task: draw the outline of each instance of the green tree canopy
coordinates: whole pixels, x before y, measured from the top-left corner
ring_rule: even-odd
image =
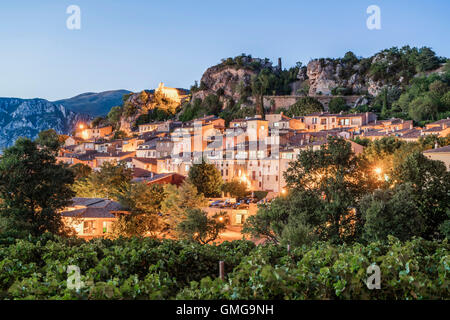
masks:
[[[334,97],[334,99],[333,97],[329,103],[328,108],[328,109],[330,113],[339,113],[342,111],[347,111],[349,110],[349,106],[346,103],[345,99],[344,99],[341,97]]]
[[[207,163],[203,158],[201,163],[195,164],[191,167],[188,174],[188,178],[191,183],[197,188],[198,192],[203,194],[206,197],[217,197],[221,195],[222,178],[220,173],[215,165]]]
[[[35,141],[41,147],[46,148],[50,151],[56,153],[64,143],[64,141],[57,132],[53,129],[47,129],[49,130],[41,131],[38,135],[38,136]]]
[[[450,172],[447,171],[444,163],[440,161],[431,160],[426,157],[419,151],[415,151],[406,157],[405,161],[397,165],[394,171],[394,181],[399,184],[410,183],[415,193],[413,193],[418,210],[424,221],[425,229],[421,237],[427,238],[440,237],[439,228],[447,219],[447,210],[450,204]]]
[[[285,197],[279,197],[273,200],[270,205],[261,205],[256,215],[249,217],[244,224],[243,232],[257,238],[264,238],[273,242],[278,243],[291,244],[297,246],[310,243],[320,239],[320,226],[325,226],[326,218],[322,211],[323,207],[323,203],[317,193],[308,190],[304,191],[293,190]]]
[[[78,197],[100,197],[118,200],[118,194],[123,190],[127,188],[132,178],[132,172],[122,163],[108,162],[104,162],[101,166],[99,171],[94,171],[85,179],[79,180],[74,184],[73,188]]]
[[[321,112],[324,110],[323,106],[317,99],[310,97],[301,97],[297,102],[290,106],[286,112],[286,115],[290,117],[298,116],[302,116],[316,112]]]
[[[422,236],[424,229],[424,222],[423,218],[419,213],[414,196],[415,191],[410,184],[401,184],[392,189],[376,190],[373,194],[369,194],[362,200],[360,205],[364,222],[363,238],[368,241],[372,241],[387,240],[389,235],[393,236],[403,241],[407,240],[415,236]]]
[[[165,196],[161,204],[161,210],[164,216],[165,223],[168,227],[168,232],[171,233],[175,230],[177,225],[185,218],[186,212],[189,209],[200,209],[207,206],[208,203],[203,194],[199,193],[194,185],[186,179],[179,187],[170,184],[164,185],[164,190]]]
[[[227,182],[222,185],[222,190],[224,193],[228,193],[233,197],[238,197],[238,198],[247,196],[249,193],[249,191],[246,183],[235,180],[229,182]]]
[[[206,212],[199,209],[191,209],[187,210],[185,219],[178,224],[177,229],[179,238],[198,242],[202,244],[206,244],[216,240],[219,236],[220,232],[224,231],[229,221],[228,215],[224,212],[217,213],[210,217],[208,216]]]
[[[307,221],[320,221],[320,225],[312,225],[318,229],[322,239],[337,242],[348,241],[356,238],[361,226],[360,215],[356,208],[358,202],[365,194],[374,190],[380,183],[369,166],[369,162],[364,157],[356,157],[352,151],[350,143],[341,138],[329,137],[328,144],[321,146],[320,150],[314,151],[310,149],[301,152],[296,161],[292,162],[284,175],[289,188],[302,192],[313,192],[320,200],[319,211],[311,210],[309,214],[317,216]],[[304,199],[311,199],[309,196]]]
[[[75,180],[79,180],[88,178],[92,171],[91,167],[82,163],[78,163],[73,165],[69,168],[74,172],[75,178]]]
[[[120,120],[121,117],[123,112],[123,108],[120,106],[115,106],[114,108],[113,106],[107,116],[108,121],[116,128],[118,128]]]
[[[162,185],[154,184],[149,186],[144,183],[139,182],[128,184],[127,188],[123,190],[118,194],[118,199],[121,204],[130,211],[130,215],[123,215],[119,216],[118,221],[114,223],[112,232],[114,237],[121,236],[129,237],[132,236],[149,236],[156,237],[158,231],[163,230],[164,225],[161,213],[161,203],[165,197],[164,191]]]
[[[0,161],[0,192],[1,206],[0,211],[1,217],[7,220],[10,227],[15,228],[19,227],[33,235],[38,235],[48,231],[54,233],[64,233],[64,227],[59,210],[67,206],[74,195],[71,186],[74,180],[74,173],[65,164],[57,164],[53,150],[45,148],[38,149],[37,143],[25,138],[19,138],[13,146],[4,150],[4,154]],[[51,146],[56,146],[52,142]]]

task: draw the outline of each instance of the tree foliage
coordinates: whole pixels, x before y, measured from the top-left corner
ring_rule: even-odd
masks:
[[[53,148],[57,146],[54,139],[47,139],[40,135],[40,141],[51,142],[49,148],[38,148],[37,143],[25,138],[19,138],[13,146],[4,150],[4,154],[0,161],[0,214],[8,227],[4,228],[10,231],[18,228],[33,235],[38,235],[48,231],[57,234],[66,232],[61,217],[58,211],[69,204],[74,194],[70,187],[75,178],[73,173],[65,164],[57,164]]]
[[[428,239],[433,238],[438,238],[441,236],[439,230],[440,226],[448,219],[447,215],[447,211],[450,205],[450,173],[443,162],[429,159],[420,152],[416,151],[407,156],[405,160],[396,167],[394,171],[394,181],[399,184],[410,183],[414,191],[413,194],[418,211],[423,220],[425,229],[420,236]]]
[[[41,148],[47,148],[47,150],[52,152],[56,154],[60,148],[64,143],[63,137],[58,134],[54,129],[49,129],[47,130],[41,131],[35,141]]]
[[[148,186],[146,183],[139,182],[128,184],[127,188],[121,191],[118,195],[118,200],[125,208],[129,210],[130,214],[121,215],[113,226],[112,236],[116,237],[121,236],[127,237],[136,236],[149,236],[156,237],[157,233],[164,229],[164,225],[161,213],[161,203],[165,197],[164,191],[162,186],[155,184]]]
[[[147,299],[243,300],[260,299],[280,300],[284,299],[303,300],[319,299],[336,300],[400,300],[431,299],[440,300],[448,295],[448,241],[428,241],[417,238],[403,243],[391,237],[387,242],[373,242],[363,245],[358,243],[339,246],[319,242],[299,247],[292,246],[289,254],[284,246],[270,244],[257,246],[249,241],[224,242],[218,245],[204,245],[191,241],[156,240],[148,238],[84,241],[80,239],[65,239],[47,234],[41,237],[0,243],[0,291],[3,299],[54,300],[75,300],[98,299],[120,300]],[[67,288],[67,266],[74,264],[74,258],[80,269],[83,282],[92,284],[83,286],[78,290]],[[375,262],[381,268],[382,290],[369,290],[366,285],[368,267]],[[218,278],[218,261],[225,261],[226,282]]]
[[[407,240],[414,236],[421,236],[424,231],[424,219],[419,213],[414,196],[414,188],[409,184],[401,184],[392,189],[376,190],[373,194],[369,194],[362,200],[360,205],[364,222],[363,238],[368,241],[386,240],[391,235],[403,241]]]
[[[207,163],[203,158],[201,163],[193,164],[189,171],[188,176],[189,181],[197,188],[198,192],[202,194],[206,197],[216,197],[220,196],[222,183],[222,178],[220,173],[214,164]]]
[[[179,187],[170,184],[164,185],[164,192],[165,196],[161,204],[161,209],[167,228],[167,233],[173,234],[178,224],[185,218],[187,210],[200,209],[207,206],[207,201],[202,193],[198,193],[196,186],[187,180],[185,180]]]
[[[254,235],[259,233],[263,236],[275,241],[285,241],[299,244],[307,243],[316,239],[327,240],[338,243],[352,241],[358,238],[361,227],[361,220],[360,215],[356,208],[358,202],[366,193],[375,189],[379,184],[374,176],[368,170],[368,162],[363,158],[354,155],[348,142],[340,138],[330,137],[327,145],[322,146],[320,150],[314,151],[310,149],[301,152],[296,161],[292,162],[285,174],[285,180],[290,191],[288,197],[277,199],[267,207],[262,207],[254,218],[247,219],[246,231]]]
[[[82,163],[79,163],[72,165],[70,168],[74,173],[76,181],[88,178],[92,172],[92,171],[91,167]]]
[[[349,109],[348,105],[346,103],[345,99],[344,99],[341,97],[334,97],[334,99],[333,97],[329,103],[328,108],[328,109],[330,113],[338,113],[346,111],[350,110]]]
[[[204,100],[197,98],[192,101],[187,103],[183,106],[182,111],[179,117],[180,120],[185,122],[208,115],[214,115],[218,116],[222,110],[223,104],[218,95],[212,94],[206,96]]]
[[[288,108],[285,112],[286,115],[290,117],[301,116],[302,116],[316,112],[322,112],[324,109],[322,104],[316,99],[312,97],[302,97],[295,103]]]
[[[229,221],[228,215],[224,212],[214,214],[211,218],[208,214],[200,209],[189,209],[186,213],[186,217],[177,226],[178,237],[181,239],[185,239],[194,241],[205,244],[215,241],[219,236],[220,232],[224,231]]]
[[[128,187],[126,186],[131,182],[132,176],[131,170],[126,167],[124,163],[105,162],[101,165],[100,170],[92,172],[86,179],[77,180],[73,186],[73,189],[78,197],[95,197],[108,198],[117,200],[120,192]]]
[[[232,181],[228,182],[227,182],[222,185],[222,191],[227,194],[227,193],[231,195],[232,197],[236,197],[239,198],[247,196],[249,193],[249,191],[246,183],[235,180]]]

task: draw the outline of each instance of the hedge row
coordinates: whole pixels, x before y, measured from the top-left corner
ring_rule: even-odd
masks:
[[[445,299],[449,298],[448,281],[450,269],[449,245],[447,239],[441,242],[418,239],[402,243],[392,238],[386,243],[357,244],[338,246],[322,243],[307,247],[295,248],[288,252],[282,247],[274,245],[257,246],[247,241],[226,242],[219,245],[201,245],[182,241],[142,239],[94,240],[87,243],[81,240],[57,238],[48,234],[36,239],[20,240],[0,245],[0,294],[2,299]],[[368,265],[375,264],[381,268],[381,289],[369,290],[366,285]],[[80,268],[83,287],[78,290],[67,288],[67,268],[71,264]],[[218,278],[218,263],[221,259],[225,262],[227,276],[224,282]]]

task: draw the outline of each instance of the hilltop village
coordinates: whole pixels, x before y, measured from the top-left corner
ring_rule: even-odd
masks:
[[[295,160],[301,151],[309,149],[317,150],[326,143],[330,136],[343,138],[350,143],[354,154],[363,153],[364,146],[355,142],[357,138],[374,140],[392,136],[408,142],[414,142],[428,135],[444,137],[450,134],[450,118],[433,122],[421,127],[414,126],[413,121],[396,118],[385,120],[377,120],[376,114],[371,112],[357,113],[332,113],[325,111],[290,118],[281,112],[236,119],[232,119],[226,126],[226,120],[213,115],[201,117],[185,122],[177,120],[157,121],[139,124],[134,131],[129,131],[125,137],[117,138],[112,125],[94,126],[90,123],[78,123],[74,134],[66,138],[63,146],[59,151],[57,160],[71,165],[82,164],[88,166],[93,170],[99,170],[106,162],[119,164],[123,164],[132,171],[133,180],[153,184],[173,184],[179,186],[186,177],[193,163],[204,161],[214,164],[220,173],[224,183],[234,181],[244,182],[250,192],[265,192],[264,202],[286,193],[286,182],[283,175],[291,161]],[[86,238],[104,235],[115,219],[115,214],[121,210],[119,204],[107,199],[74,198],[75,204],[62,214],[66,219],[77,218],[79,236]],[[224,206],[217,207],[227,209],[231,216],[231,225],[238,226],[234,231],[236,240],[241,237],[239,226],[251,215],[256,214],[257,210],[256,204],[250,203],[243,211]],[[156,91],[166,99],[179,103],[187,97],[179,95],[178,89],[165,87],[161,84]],[[450,166],[448,147],[428,151],[429,158],[436,157]],[[229,200],[223,193],[222,204]],[[205,208],[211,212],[215,212],[214,208]]]

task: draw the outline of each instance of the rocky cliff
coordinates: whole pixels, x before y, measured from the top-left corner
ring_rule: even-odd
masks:
[[[325,58],[313,59],[305,66],[299,66],[286,70],[281,70],[281,63],[274,68],[268,59],[261,59],[243,55],[233,58],[224,59],[221,63],[206,70],[201,79],[200,86],[195,88],[193,98],[199,98],[203,99],[210,94],[218,94],[223,97],[232,98],[236,101],[240,99],[243,92],[252,95],[251,81],[254,76],[264,73],[268,75],[264,80],[266,95],[272,95],[272,91],[279,91],[280,82],[288,82],[291,89],[290,95],[328,96],[345,95],[366,95],[377,96],[383,88],[404,90],[408,85],[411,79],[418,75],[436,70],[446,59],[437,57],[431,49],[426,47],[420,48],[405,46],[401,48],[395,47],[383,50],[368,58],[358,57],[351,52],[347,52],[342,58]],[[282,76],[285,72],[289,73],[297,71],[296,77]]]
[[[12,145],[18,137],[27,137],[32,139],[36,138],[39,132],[48,129],[53,129],[59,133],[64,134],[70,133],[78,121],[87,119],[88,117],[69,111],[61,105],[55,104],[43,99],[29,99],[7,98],[0,98],[0,152],[4,148]]]
[[[217,94],[222,97],[231,98],[236,101],[239,100],[245,91],[251,90],[251,82],[253,77],[258,75],[264,69],[273,72],[278,69],[267,59],[253,58],[249,55],[243,55],[232,58],[223,59],[221,63],[207,69],[202,76],[199,87],[193,89],[192,99],[198,98],[202,99],[211,94]]]
[[[381,92],[383,88],[392,89],[396,88],[401,90],[408,86],[411,79],[422,74],[430,73],[439,68],[446,59],[441,57],[437,57],[431,49],[426,47],[418,48],[406,46],[399,48],[395,47],[383,50],[370,57],[366,58],[357,57],[351,52],[347,52],[343,58],[331,59],[327,58],[315,59],[309,62],[306,69],[299,72],[298,77],[299,82],[308,81],[309,87],[309,95],[319,95],[352,94],[359,95],[368,94],[372,96],[376,96]]]
[[[307,80],[309,83],[309,96],[320,95],[330,95],[334,94],[333,90],[343,90],[350,94],[369,94],[375,96],[379,93],[382,87],[388,83],[381,81],[375,81],[363,68],[359,63],[352,64],[330,59],[316,59],[309,62],[306,69],[306,78],[304,74],[299,74],[298,78],[301,82]],[[400,83],[391,83],[391,85],[400,85]]]
[[[136,125],[140,123],[145,123],[153,121],[159,121],[173,118],[183,103],[190,98],[189,94],[189,90],[178,88],[173,88],[165,87],[163,83],[160,83],[159,87],[154,90],[144,90],[140,92],[128,94],[124,96],[123,105],[121,108],[121,115],[117,126],[119,130],[123,131],[128,134],[130,134],[136,129]]]
[[[258,73],[253,70],[246,68],[220,67],[215,66],[206,70],[201,79],[201,87],[203,90],[193,93],[193,99],[197,98],[204,99],[207,95],[216,93],[223,90],[223,95],[239,101],[240,97],[239,86],[243,87],[247,87],[251,85],[251,78]]]

